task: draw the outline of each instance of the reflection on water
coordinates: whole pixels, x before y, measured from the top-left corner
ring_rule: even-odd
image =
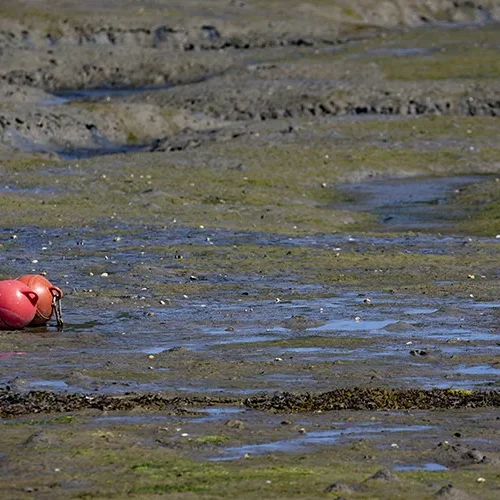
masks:
[[[246,454],[251,455],[281,452],[293,452],[302,451],[308,447],[315,445],[331,445],[342,439],[364,439],[376,437],[383,433],[410,432],[422,432],[436,428],[432,426],[416,426],[383,427],[375,423],[364,426],[357,426],[339,430],[335,429],[324,431],[320,431],[307,433],[297,438],[287,440],[283,440],[267,443],[224,448],[223,455],[210,459],[216,461],[223,461],[240,459]]]
[[[429,462],[429,463],[409,465],[397,465],[393,467],[395,470],[402,471],[422,470],[425,471],[445,471],[449,469],[441,464],[435,463]]]

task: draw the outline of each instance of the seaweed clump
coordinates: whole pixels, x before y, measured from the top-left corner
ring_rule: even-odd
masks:
[[[318,394],[306,393],[302,394],[286,393],[251,397],[245,400],[245,405],[250,408],[261,410],[270,410],[278,412],[301,412],[339,410],[419,410],[500,407],[500,391],[466,391],[450,389],[393,389],[371,388],[344,388]]]
[[[167,411],[173,414],[185,414],[190,409],[218,405],[239,405],[262,411],[287,412],[303,412],[341,410],[419,410],[472,408],[500,408],[500,391],[468,391],[449,389],[406,389],[354,388],[339,389],[319,394],[305,393],[282,393],[270,395],[264,394],[245,399],[232,397],[168,396],[157,393],[130,393],[118,396],[106,395],[93,395],[78,393],[61,394],[48,391],[32,391],[25,393],[14,392],[8,387],[0,390],[0,417],[12,417],[18,415],[37,413],[58,413],[94,409],[104,411],[126,411],[138,408],[154,411]]]

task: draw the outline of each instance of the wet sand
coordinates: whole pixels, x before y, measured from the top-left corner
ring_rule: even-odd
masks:
[[[0,423],[2,430],[0,490],[5,498],[228,498],[497,498],[500,451],[498,409],[500,405],[498,239],[500,232],[498,118],[499,2],[453,6],[443,3],[386,2],[376,8],[362,0],[348,3],[223,2],[113,3],[58,3],[48,10],[43,2],[7,3],[0,8],[0,211],[0,278],[41,272],[63,289],[64,331],[49,327],[0,333]]]

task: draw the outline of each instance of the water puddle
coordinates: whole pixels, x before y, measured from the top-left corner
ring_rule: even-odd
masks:
[[[101,147],[91,148],[74,148],[67,150],[61,150],[56,152],[63,160],[78,160],[90,158],[98,156],[103,156],[121,154],[134,153],[147,151],[150,145],[146,144],[137,145],[115,144],[111,143]]]
[[[439,472],[448,470],[448,468],[440,464],[436,463],[429,462],[429,463],[420,464],[406,465],[397,465],[393,467],[394,470],[401,471],[411,471],[418,470],[427,471],[431,471]]]
[[[52,94],[55,98],[48,101],[46,104],[61,104],[76,100],[88,101],[102,99],[108,100],[115,97],[125,97],[153,91],[165,90],[172,87],[172,84],[166,84],[162,85],[141,87],[119,87],[115,88],[111,87],[103,87],[87,89],[79,89],[55,91]]]
[[[344,331],[357,332],[362,331],[369,332],[381,329],[389,325],[397,322],[397,320],[370,320],[343,319],[339,320],[332,320],[321,326],[308,329],[311,331],[319,332],[332,331]]]
[[[418,177],[399,179],[386,179],[341,186],[343,190],[353,198],[354,202],[343,203],[338,206],[352,210],[378,214],[380,223],[386,230],[388,225],[392,230],[426,230],[435,228],[452,227],[455,222],[464,216],[463,209],[453,206],[448,203],[454,192],[470,184],[491,180],[491,176],[476,176],[438,177]]]
[[[199,423],[213,422],[225,420],[229,420],[235,416],[243,413],[248,410],[244,408],[234,407],[212,407],[196,410],[201,413],[205,413],[207,416],[200,417],[196,417],[196,422]]]
[[[379,422],[364,426],[360,426],[343,429],[335,429],[324,431],[319,431],[307,433],[297,438],[286,440],[282,440],[260,444],[224,448],[221,456],[213,457],[209,459],[212,461],[225,461],[241,459],[246,455],[260,455],[268,453],[277,453],[305,451],[309,448],[316,446],[325,446],[334,444],[340,441],[347,441],[353,439],[362,439],[375,438],[381,434],[386,433],[411,432],[425,432],[436,428],[432,426],[417,426],[381,427]]]
[[[443,379],[438,376],[432,377],[422,377],[416,376],[414,377],[402,377],[401,380],[407,382],[412,387],[417,387],[425,389],[446,389],[471,390],[479,387],[482,385],[472,380],[455,380],[457,379],[449,380]]]
[[[500,368],[496,368],[490,365],[486,365],[466,366],[462,365],[457,367],[450,371],[450,373],[457,373],[467,375],[476,375],[481,376],[496,375],[500,375]]]
[[[365,53],[373,56],[406,57],[424,56],[428,56],[440,52],[440,48],[436,47],[402,47],[393,46],[389,47],[381,47],[369,50]]]
[[[496,303],[481,303],[482,313],[469,317],[468,311],[477,309],[469,299],[441,298],[439,310],[432,306],[434,300],[425,298],[399,297],[396,305],[389,294],[370,292],[371,304],[362,302],[368,294],[355,291],[336,296],[299,299],[277,303],[273,300],[251,300],[247,298],[242,302],[221,299],[209,301],[179,299],[168,307],[140,309],[141,300],[135,309],[115,307],[110,309],[73,307],[65,311],[66,328],[62,334],[50,328],[44,333],[18,332],[24,355],[0,354],[0,362],[5,369],[0,383],[8,383],[17,376],[30,381],[29,389],[48,389],[61,392],[82,391],[118,392],[172,390],[191,392],[222,392],[226,390],[236,393],[251,394],[264,390],[289,390],[299,381],[304,388],[311,388],[323,379],[297,372],[301,363],[345,363],[349,370],[358,359],[362,363],[404,366],[397,380],[415,387],[452,387],[468,389],[489,383],[500,374],[500,369],[486,363],[467,366],[467,356],[494,356],[500,349],[491,326]],[[210,358],[234,362],[283,363],[284,371],[267,370],[253,378],[245,373],[234,382],[206,381],[186,381],[174,376],[165,363],[166,357],[175,357],[182,347],[182,357],[201,352]],[[133,375],[122,380],[110,374],[109,379],[74,379],[70,372],[102,370],[103,359],[117,363],[128,356],[141,370],[152,365],[152,382],[139,383]],[[45,335],[48,342],[55,342],[58,336],[63,335],[66,340],[75,335],[81,346],[39,351]],[[453,355],[459,356],[462,364],[456,369],[450,360]],[[32,369],[24,360],[29,359],[38,368]]]
[[[436,313],[439,309],[435,308],[409,308],[404,311],[405,314],[412,315],[420,315]]]

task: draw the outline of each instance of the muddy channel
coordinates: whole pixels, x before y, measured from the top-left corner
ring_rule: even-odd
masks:
[[[0,333],[0,496],[7,499],[126,498],[199,498],[492,499],[500,496],[500,145],[500,2],[483,2],[311,2],[190,0],[182,2],[2,2],[0,15],[0,279],[41,272],[63,289],[64,329],[49,326]]]

